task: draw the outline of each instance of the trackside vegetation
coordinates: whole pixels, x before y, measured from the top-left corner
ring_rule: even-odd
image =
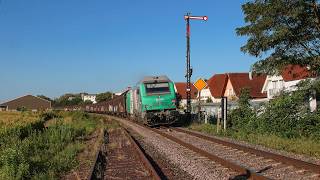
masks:
[[[101,121],[101,117],[91,115],[81,112],[48,112],[40,113],[24,112],[20,113],[16,112],[0,112],[0,179],[58,179],[60,175],[74,168],[78,165],[76,158],[77,154],[84,148],[83,138],[94,132]]]
[[[238,101],[239,105],[238,107],[230,112],[228,118],[228,128],[226,132],[220,132],[218,134],[215,125],[192,124],[189,128],[203,132],[216,135],[226,136],[256,144],[258,144],[277,149],[316,157],[320,158],[320,111],[312,112],[308,109],[308,101],[310,89],[313,89],[320,93],[320,81],[309,82],[305,81],[298,86],[298,90],[293,92],[283,92],[276,98],[265,104],[258,110],[251,109],[249,102],[249,92],[247,89],[243,89]]]

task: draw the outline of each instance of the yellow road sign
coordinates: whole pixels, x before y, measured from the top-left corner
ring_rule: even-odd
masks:
[[[199,78],[193,85],[197,88],[198,91],[200,91],[206,87],[207,85],[207,84],[203,79]]]

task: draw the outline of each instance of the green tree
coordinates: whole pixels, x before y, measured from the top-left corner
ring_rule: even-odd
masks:
[[[271,74],[277,73],[277,71],[287,64],[298,64],[310,66],[314,70],[319,73],[320,69],[320,13],[318,0],[253,0],[242,5],[242,9],[245,15],[244,20],[246,24],[245,26],[237,28],[236,31],[239,36],[248,36],[247,43],[240,49],[244,52],[257,57],[260,57],[260,61],[254,64],[253,70],[257,72],[263,72]]]
[[[230,112],[228,119],[229,119],[228,126],[230,126],[234,129],[238,130],[242,129],[243,130],[247,130],[249,131],[256,128],[255,119],[256,118],[255,113],[251,108],[250,105],[250,89],[246,88],[242,88],[244,89],[241,89],[240,94],[238,101],[238,107]]]
[[[81,101],[80,105],[88,105],[93,104],[93,102],[89,100],[87,100],[82,102]]]
[[[83,103],[82,99],[80,94],[76,94],[69,93],[65,94],[54,100],[54,107],[59,107],[70,106],[81,105],[81,103]]]
[[[113,94],[112,92],[104,92],[106,93],[101,93],[96,95],[96,100],[98,103],[103,101],[110,100],[112,98]]]
[[[212,103],[213,102],[211,98],[208,98],[206,101],[206,103]]]

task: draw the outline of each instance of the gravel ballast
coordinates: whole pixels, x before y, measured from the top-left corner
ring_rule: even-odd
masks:
[[[123,124],[136,132],[143,138],[143,142],[147,144],[157,150],[157,151],[162,157],[166,157],[167,161],[168,161],[176,167],[180,167],[181,171],[185,172],[194,179],[230,179],[230,177],[234,177],[240,174],[231,170],[222,166],[221,165],[201,156],[200,155],[165,138],[147,129],[128,121],[118,118],[114,118]]]

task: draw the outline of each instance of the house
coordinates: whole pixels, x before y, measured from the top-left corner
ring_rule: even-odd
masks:
[[[211,99],[211,102],[216,103],[220,103],[221,101],[221,97],[225,96],[224,95],[225,86],[228,80],[228,78],[227,74],[216,74],[212,76],[207,82],[208,85],[206,89],[205,89],[201,92],[201,96],[203,96],[208,102],[208,99]]]
[[[179,82],[175,83],[175,90],[177,94],[177,98],[179,102],[179,107],[183,109],[185,109],[187,104],[187,92],[186,94],[187,83],[183,82]],[[191,103],[195,103],[197,102],[197,98],[198,92],[196,88],[191,83]]]
[[[238,99],[240,97],[241,91],[241,90],[245,88],[249,89],[250,93],[250,98],[254,101],[264,100],[267,98],[267,94],[263,92],[262,91],[263,85],[265,81],[266,77],[266,75],[253,75],[250,73],[227,73],[227,78],[228,76],[227,82],[224,89],[224,96],[228,98],[229,101],[233,101]]]
[[[94,104],[97,103],[96,100],[96,94],[83,94],[82,92],[81,97],[81,99],[84,101],[90,101]]]
[[[51,102],[47,100],[34,96],[30,95],[27,95],[20,97],[4,103],[0,104],[0,109],[3,110],[10,110],[14,111],[19,109],[21,108],[25,108],[29,110],[35,111],[42,110],[46,110],[51,109]]]
[[[216,103],[220,103],[222,97],[227,97],[229,101],[234,101],[238,99],[243,88],[248,88],[250,91],[250,95],[251,99],[255,101],[264,99],[267,97],[266,93],[261,92],[266,76],[264,75],[257,75],[253,76],[249,73],[227,73],[223,74],[216,74],[211,77],[207,82],[209,87],[201,91],[201,99],[204,100],[211,98],[211,102]]]
[[[8,109],[6,108],[8,107],[4,105],[0,105],[0,111],[7,111]]]
[[[288,65],[283,68],[279,75],[267,76],[263,86],[262,93],[267,93],[268,100],[269,99],[271,99],[276,96],[280,94],[281,91],[288,91],[288,92],[296,90],[297,86],[298,83],[303,80],[307,79],[311,79],[315,78],[315,75],[310,72],[307,67],[303,67],[299,65]]]

